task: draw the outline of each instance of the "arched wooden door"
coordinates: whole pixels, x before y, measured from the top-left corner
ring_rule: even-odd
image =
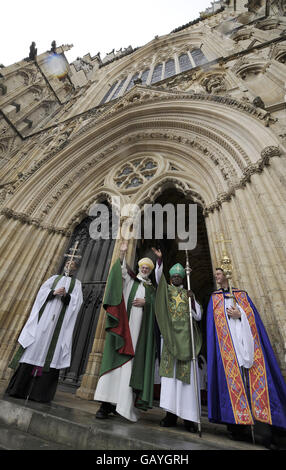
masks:
[[[68,249],[77,241],[79,242],[79,254],[82,256],[81,263],[76,276],[82,283],[84,301],[78,316],[75,327],[73,339],[71,367],[60,372],[60,387],[72,391],[80,386],[82,376],[85,370],[89,354],[93,343],[105,286],[110,264],[113,252],[115,240],[109,239],[101,239],[95,240],[90,237],[89,230],[90,224],[94,218],[88,216],[76,227],[70,241]],[[62,270],[65,262],[65,258],[62,262]]]

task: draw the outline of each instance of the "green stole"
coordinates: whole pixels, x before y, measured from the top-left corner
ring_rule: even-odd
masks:
[[[140,331],[136,346],[136,352],[133,348],[128,322],[133,301],[140,283],[135,277],[127,302],[127,309],[124,304],[123,291],[122,270],[119,258],[114,264],[110,272],[107,283],[103,304],[106,311],[106,323],[105,327],[106,333],[104,348],[99,376],[101,376],[116,368],[120,367],[133,358],[132,371],[129,385],[131,386],[136,394],[135,406],[143,410],[146,410],[152,407],[153,399],[154,370],[155,358],[155,345],[154,324],[155,316],[154,311],[155,291],[153,286],[145,284],[145,304],[143,312]]]
[[[176,359],[176,378],[185,383],[190,383],[190,371],[192,356],[192,348],[190,328],[190,319],[188,295],[186,290],[172,285],[167,284],[164,274],[162,274],[157,291],[155,305],[155,311],[160,331],[163,337],[163,346],[159,372],[161,376],[172,378],[174,374],[174,365]],[[196,358],[200,351],[202,343],[202,336],[197,322],[193,320],[195,350]]]
[[[63,305],[59,316],[48,351],[43,369],[44,372],[48,372],[50,368],[50,364],[52,360],[58,339],[61,328],[67,307],[67,305]],[[11,369],[16,369],[23,354],[25,350],[20,344],[18,349],[9,366]],[[39,311],[38,316],[38,324],[41,317],[49,301],[48,296],[46,300]],[[60,275],[55,278],[52,285],[51,290],[54,290],[59,281],[64,275]],[[71,294],[74,288],[75,284],[75,278],[71,278],[70,286],[69,287],[68,294]]]

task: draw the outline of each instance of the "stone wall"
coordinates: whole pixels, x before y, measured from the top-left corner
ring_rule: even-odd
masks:
[[[9,373],[8,364],[16,347],[17,338],[26,320],[38,288],[45,279],[57,270],[74,227],[87,215],[93,203],[117,196],[123,205],[153,203],[165,188],[175,188],[202,208],[205,219],[213,269],[218,264],[222,251],[216,240],[221,232],[232,241],[230,248],[234,269],[234,284],[248,291],[260,312],[285,376],[286,317],[285,210],[285,147],[286,125],[285,102],[285,19],[281,16],[262,17],[242,7],[236,13],[229,2],[226,8],[168,35],[153,40],[145,46],[102,64],[99,59],[85,59],[91,66],[85,66],[85,74],[92,73],[89,80],[80,85],[72,83],[73,69],[69,71],[70,93],[57,103],[44,119],[38,114],[32,127],[25,134],[16,117],[23,107],[20,96],[27,107],[38,108],[37,94],[40,89],[21,82],[11,90],[2,87],[0,131],[1,170],[3,183],[0,187],[1,246],[0,251],[2,261],[0,283],[3,300],[0,309],[0,372],[2,379],[7,379]],[[167,61],[192,48],[200,48],[207,61],[184,71],[176,70],[176,74],[152,83],[139,81],[129,88],[123,88],[116,98],[100,103],[106,92],[115,80],[133,76],[138,70],[141,75],[145,69]],[[103,310],[87,368],[78,394],[84,398],[92,398],[96,384],[104,340],[104,314]],[[35,63],[18,63],[8,70],[0,69],[3,77],[23,77],[20,72],[24,68],[40,74]],[[128,255],[131,264],[134,258],[135,245],[130,244]],[[53,82],[47,80],[43,93],[50,93]],[[118,243],[114,249],[113,260],[118,255]],[[242,13],[255,16],[238,17]],[[61,90],[69,91],[60,82]],[[22,105],[18,111],[14,103]]]

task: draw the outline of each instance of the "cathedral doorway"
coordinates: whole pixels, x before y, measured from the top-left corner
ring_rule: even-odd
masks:
[[[203,307],[203,317],[201,322],[201,326],[204,339],[202,353],[206,358],[206,313],[209,300],[211,294],[215,288],[211,258],[208,240],[208,236],[202,207],[197,203],[197,243],[193,250],[188,251],[189,261],[192,270],[190,275],[191,287],[197,299]],[[169,269],[176,263],[181,263],[185,268],[186,264],[186,252],[178,250],[178,239],[168,239],[166,230],[164,226],[163,233],[163,239],[159,240],[153,239],[144,239],[138,240],[136,251],[136,266],[139,259],[146,256],[151,258],[155,262],[156,259],[151,248],[154,246],[161,249],[163,255],[164,267],[164,273],[169,283]],[[174,188],[169,188],[162,193],[154,202],[164,206],[171,203],[177,208],[178,203],[185,205],[185,209],[186,231],[188,228],[188,204],[194,204],[193,199],[187,199],[183,193]],[[154,273],[152,274],[154,285],[156,285]],[[141,232],[144,221],[142,219],[141,224]]]
[[[60,378],[60,383],[61,387],[68,391],[75,391],[80,385],[87,363],[94,339],[107,278],[114,247],[115,240],[111,238],[105,239],[100,238],[96,240],[90,237],[89,229],[94,217],[86,217],[75,229],[71,238],[67,249],[74,246],[75,242],[79,241],[78,252],[81,257],[80,266],[76,276],[82,282],[83,298],[83,303],[76,322],[73,339],[71,364],[69,368],[61,371]],[[62,260],[61,270],[62,272],[66,258]]]

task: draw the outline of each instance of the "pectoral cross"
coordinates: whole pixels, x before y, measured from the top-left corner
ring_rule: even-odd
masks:
[[[76,241],[73,247],[72,247],[68,250],[72,253],[64,254],[64,256],[69,258],[68,268],[68,272],[67,275],[69,275],[70,265],[71,262],[76,258],[80,259],[81,257],[80,255],[76,255],[76,253],[78,250],[79,241]]]

